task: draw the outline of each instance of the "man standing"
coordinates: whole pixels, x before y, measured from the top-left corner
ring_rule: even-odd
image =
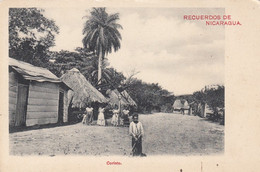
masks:
[[[142,152],[142,138],[144,134],[142,123],[138,121],[138,114],[134,114],[133,116],[133,120],[130,124],[129,129],[130,136],[132,136],[132,148],[133,156],[144,156],[144,154]]]

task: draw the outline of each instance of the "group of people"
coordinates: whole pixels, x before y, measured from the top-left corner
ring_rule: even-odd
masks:
[[[92,124],[94,118],[93,113],[93,108],[89,105],[88,104],[85,110],[85,113],[83,115],[82,124],[86,124],[88,125]],[[98,111],[99,111],[97,123],[97,125],[103,126],[107,125],[106,124],[104,113],[104,110],[106,110],[102,107],[100,107]]]
[[[125,125],[129,125],[129,112],[130,112],[127,106],[122,112],[122,114],[120,114],[120,108],[119,110],[116,104],[113,110],[112,109],[113,115],[111,120],[111,124],[114,126]]]
[[[146,155],[142,153],[142,138],[144,135],[144,130],[141,122],[139,122],[138,118],[138,114],[133,114],[132,119],[132,121],[129,125],[129,133],[132,138],[132,155],[135,156],[146,156]],[[123,122],[128,122],[129,124],[129,112],[128,108],[124,109],[122,114],[120,117],[120,111],[116,105],[113,110],[112,109],[113,114],[112,118],[111,123],[113,126],[123,125]],[[83,116],[82,124],[91,124],[93,121],[93,108],[89,106],[87,106],[85,113]],[[97,125],[104,126],[106,125],[106,122],[104,113],[105,109],[104,107],[100,107],[97,121]]]
[[[120,113],[120,110],[117,105],[115,105],[113,110],[110,110],[113,114],[111,121],[112,126],[118,126],[129,125],[129,112],[130,112],[128,107],[125,107],[123,111],[122,109],[122,113]],[[84,114],[83,113],[83,118],[82,123],[85,124],[92,124],[93,120],[93,108],[89,105],[87,105],[87,107]],[[104,112],[105,112],[105,108],[103,107],[99,107],[98,112],[97,123],[95,124],[102,126],[106,126],[106,122]]]

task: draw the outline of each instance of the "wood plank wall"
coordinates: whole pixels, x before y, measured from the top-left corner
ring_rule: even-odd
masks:
[[[58,112],[59,92],[59,88],[58,84],[46,82],[40,82],[42,83],[32,81],[30,84],[29,89],[28,102],[27,111],[26,122],[26,126],[32,126],[38,124],[38,125],[45,124],[57,123],[58,119]]]
[[[15,115],[16,111],[17,97],[18,83],[18,79],[16,75],[12,70],[10,73],[9,71],[9,124],[10,126],[14,126],[15,124]]]
[[[68,95],[68,91],[61,87],[60,86],[60,90],[64,92],[64,103],[63,110],[64,108],[63,117],[63,122],[68,122],[68,112],[69,104]]]

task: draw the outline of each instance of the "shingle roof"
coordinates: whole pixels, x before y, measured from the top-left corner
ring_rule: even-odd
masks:
[[[29,80],[34,80],[40,82],[44,82],[44,81],[60,83],[61,81],[61,80],[47,69],[46,68],[38,67],[28,63],[11,58],[9,58],[9,66],[11,67],[16,71],[23,76],[24,79]]]

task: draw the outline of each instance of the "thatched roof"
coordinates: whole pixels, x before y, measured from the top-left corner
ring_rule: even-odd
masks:
[[[183,100],[177,99],[176,99],[173,105],[174,110],[175,109],[180,109],[178,110],[183,109],[189,109],[190,106],[189,105],[188,101],[184,99]]]
[[[109,103],[110,104],[114,106],[114,105],[118,105],[119,107],[119,98],[120,96],[120,101],[121,105],[125,106],[129,105],[133,106],[137,106],[137,104],[135,102],[125,90],[120,93],[117,89],[113,90],[109,90],[105,93],[108,95]]]
[[[181,109],[182,108],[182,104],[180,99],[176,99],[174,102],[173,107],[175,109]]]
[[[121,92],[122,97],[125,98],[128,103],[132,106],[137,106],[136,102],[133,100],[127,92],[125,89],[123,92]]]
[[[189,109],[190,108],[189,104],[187,100],[185,100],[183,104],[183,109]]]
[[[78,69],[74,68],[62,75],[61,80],[73,89],[73,96],[72,103],[72,107],[83,107],[87,104],[86,103],[94,102],[107,103],[107,99],[94,87],[88,82],[84,76],[80,73]]]

